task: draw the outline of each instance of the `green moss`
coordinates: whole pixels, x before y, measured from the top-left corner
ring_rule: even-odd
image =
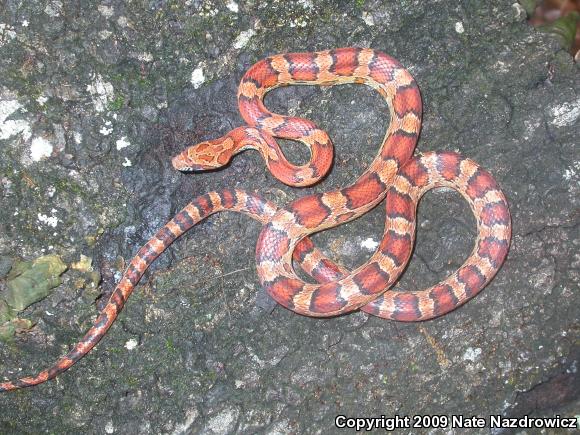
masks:
[[[577,28],[577,24],[580,20],[580,13],[576,11],[572,11],[566,15],[557,19],[553,22],[538,27],[538,30],[552,35],[558,40],[563,49],[570,50],[575,39]]]
[[[165,346],[167,351],[171,353],[176,353],[176,349],[172,339],[171,338],[167,338],[165,341]]]
[[[81,186],[73,182],[69,179],[64,178],[60,178],[52,181],[52,185],[59,191],[64,191],[73,193],[73,194],[81,196],[84,191]]]
[[[6,302],[0,299],[0,325],[1,325],[15,317],[16,313]]]
[[[52,289],[61,283],[60,275],[68,268],[57,255],[47,255],[28,262],[21,261],[14,264],[7,277],[6,291],[2,293],[2,299],[0,299],[0,340],[7,342],[12,341],[16,331],[29,329],[33,326],[33,322],[27,319],[21,319],[15,316],[30,305],[41,300],[49,294]]]
[[[33,327],[33,322],[27,319],[21,319],[17,318],[10,321],[0,326],[0,341],[9,342],[13,340],[16,331],[21,330],[27,330]]]
[[[140,383],[139,378],[133,376],[129,376],[126,380],[127,385],[133,388],[137,387]]]
[[[47,255],[28,262],[19,262],[14,265],[8,275],[7,286],[7,290],[3,293],[3,298],[8,305],[15,310],[21,311],[30,305],[41,300],[48,295],[53,288],[61,284],[61,280],[60,275],[68,268],[57,255]]]
[[[125,103],[125,97],[122,95],[116,95],[114,99],[108,102],[107,107],[109,111],[113,111],[116,112],[122,109]]]

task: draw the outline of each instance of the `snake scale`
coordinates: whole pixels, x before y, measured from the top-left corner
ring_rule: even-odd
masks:
[[[364,173],[351,186],[300,198],[281,208],[255,194],[235,189],[225,189],[208,193],[193,200],[162,228],[137,252],[95,323],[78,343],[51,367],[34,376],[0,384],[0,392],[41,384],[67,370],[95,346],[111,326],[147,268],[171,243],[196,224],[212,214],[224,211],[242,212],[264,224],[256,246],[256,264],[260,283],[279,304],[302,315],[317,317],[333,316],[359,309],[376,316],[401,321],[427,320],[448,313],[476,295],[495,275],[507,255],[511,236],[511,219],[506,199],[490,174],[474,162],[451,152],[431,152],[412,157],[420,130],[422,105],[418,86],[408,71],[396,60],[376,50],[359,48],[342,48],[328,51],[274,55],[258,62],[244,74],[238,89],[238,108],[247,125],[236,128],[221,138],[193,145],[172,159],[173,166],[180,171],[200,171],[224,166],[237,152],[253,148],[261,153],[270,172],[283,183],[294,186],[310,185],[320,180],[331,168],[333,157],[333,146],[328,135],[309,120],[270,113],[263,103],[265,94],[274,88],[287,85],[312,85],[329,86],[347,83],[365,84],[373,88],[386,100],[390,113],[390,123],[378,154]],[[442,282],[421,291],[388,291],[408,263],[414,242],[417,203],[426,191],[437,187],[455,188],[467,201],[477,220],[477,236],[473,250],[462,266]],[[309,235],[356,219],[386,198],[386,218],[383,238],[372,257],[354,271],[348,271],[325,256],[309,239]],[[300,166],[294,165],[285,158],[275,138],[299,141],[311,150],[310,162]],[[294,272],[292,260],[319,283],[306,283]]]

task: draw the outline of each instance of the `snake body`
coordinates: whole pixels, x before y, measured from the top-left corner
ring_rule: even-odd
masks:
[[[211,192],[193,200],[162,228],[137,252],[103,310],[85,336],[64,356],[51,367],[34,376],[0,384],[0,392],[39,384],[60,374],[89,352],[107,332],[147,268],[174,241],[190,228],[212,214],[224,211],[242,212],[264,224],[256,248],[257,273],[261,284],[278,303],[300,314],[315,317],[332,316],[359,309],[376,316],[401,321],[427,320],[448,313],[476,295],[495,275],[507,255],[511,236],[511,221],[506,199],[489,173],[472,161],[451,152],[431,152],[412,157],[420,129],[422,105],[419,90],[413,78],[396,60],[374,49],[343,48],[318,52],[274,55],[258,62],[243,75],[238,91],[239,110],[247,125],[236,128],[221,138],[193,145],[173,158],[173,167],[183,171],[207,170],[223,166],[238,152],[254,148],[261,153],[271,173],[282,182],[294,186],[306,186],[319,181],[330,169],[333,157],[333,147],[328,135],[309,120],[270,113],[263,103],[265,94],[276,87],[297,84],[329,86],[346,83],[366,84],[379,92],[385,99],[390,110],[391,120],[379,152],[367,170],[351,186],[301,198],[281,208],[253,193],[230,188]],[[477,220],[477,236],[474,249],[461,267],[441,283],[420,291],[387,291],[395,282],[408,262],[414,241],[417,202],[426,191],[437,187],[449,187],[458,191],[468,202]],[[325,256],[312,242],[309,235],[355,219],[373,208],[386,197],[386,218],[383,238],[376,251],[367,262],[351,272]],[[311,160],[306,164],[297,167],[286,159],[275,138],[283,138],[302,142],[311,150]],[[319,283],[307,283],[296,274],[292,266],[293,260]]]

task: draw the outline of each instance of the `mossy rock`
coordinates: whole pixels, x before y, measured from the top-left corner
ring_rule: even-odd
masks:
[[[0,341],[9,342],[13,340],[14,336],[17,331],[27,330],[31,329],[34,324],[31,320],[25,319],[21,319],[15,318],[10,321],[0,325]]]
[[[51,290],[62,283],[60,276],[67,268],[64,262],[56,255],[47,255],[28,262],[21,261],[16,263],[12,268],[7,278],[7,288],[2,297],[9,307],[20,312],[32,304],[41,300],[47,296]]]
[[[0,325],[1,325],[15,317],[16,313],[5,301],[0,299]]]

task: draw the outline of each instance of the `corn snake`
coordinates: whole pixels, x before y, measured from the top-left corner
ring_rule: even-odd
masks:
[[[244,74],[238,90],[239,110],[247,125],[233,130],[221,138],[194,145],[173,158],[173,167],[183,171],[196,171],[224,167],[235,153],[248,149],[256,149],[261,153],[271,173],[282,182],[294,186],[305,186],[315,183],[326,174],[332,165],[333,147],[328,135],[309,120],[270,113],[263,104],[264,95],[276,87],[295,84],[329,86],[346,83],[359,83],[371,86],[384,97],[389,107],[391,120],[379,153],[365,172],[351,186],[301,198],[281,208],[255,194],[233,189],[214,191],[193,200],[151,238],[136,254],[103,310],[84,337],[49,369],[41,371],[38,375],[0,384],[0,392],[41,384],[65,371],[91,350],[107,332],[147,268],[175,240],[206,217],[222,211],[234,211],[246,214],[264,224],[256,248],[256,264],[260,283],[278,303],[300,314],[316,317],[332,316],[359,309],[379,317],[402,321],[426,320],[448,313],[479,293],[495,275],[507,255],[511,236],[511,222],[507,201],[491,175],[472,161],[451,152],[431,152],[412,158],[420,130],[422,106],[419,90],[412,76],[393,58],[372,49],[344,48],[319,52],[276,55],[257,62]],[[437,187],[450,187],[458,191],[467,201],[477,219],[477,236],[474,249],[462,266],[444,281],[422,291],[387,291],[398,278],[409,260],[414,242],[417,202],[426,191]],[[348,271],[328,258],[308,239],[309,235],[355,219],[379,204],[386,196],[386,220],[383,238],[376,251],[368,261],[353,271]],[[298,167],[287,161],[274,137],[299,141],[309,147],[312,157],[307,164]],[[291,266],[293,258],[318,284],[307,283],[298,277]]]

